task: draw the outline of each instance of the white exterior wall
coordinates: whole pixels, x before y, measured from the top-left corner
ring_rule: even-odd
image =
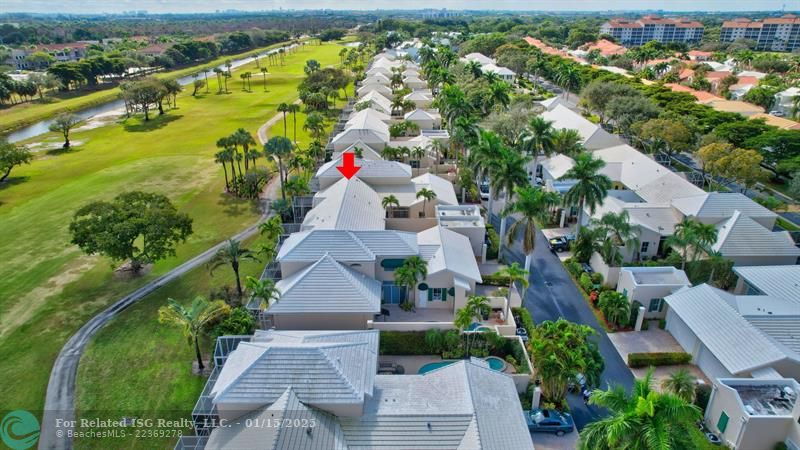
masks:
[[[645,319],[660,319],[665,317],[667,308],[665,303],[661,312],[657,311],[652,312],[648,311],[651,299],[663,298],[679,290],[683,286],[669,285],[657,285],[637,284],[632,273],[623,269],[620,271],[619,280],[616,291],[620,293],[625,293],[631,302],[636,301],[640,302],[645,308]]]
[[[796,265],[798,261],[798,256],[727,256],[723,254],[726,258],[732,260],[735,266],[762,266],[785,265]]]

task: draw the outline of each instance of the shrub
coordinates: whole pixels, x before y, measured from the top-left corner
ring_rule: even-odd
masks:
[[[462,343],[461,338],[458,332],[454,330],[447,330],[444,334],[443,350],[447,350],[452,351],[460,347]]]
[[[655,352],[651,353],[628,353],[628,366],[632,368],[637,368],[653,366],[675,365],[686,364],[690,363],[692,358],[688,353],[682,352]]]
[[[695,390],[695,397],[694,404],[700,408],[704,413],[708,404],[712,390],[712,386],[707,384],[697,384]]]
[[[491,225],[487,224],[486,229],[488,235],[489,241],[489,245],[487,249],[487,259],[491,260],[497,258],[500,245],[500,237]]]
[[[212,333],[214,336],[237,335],[248,335],[254,332],[256,321],[252,314],[243,307],[239,307],[231,310],[230,314],[216,326],[214,328]]]
[[[428,346],[426,342],[426,332],[420,332],[382,331],[380,334],[379,352],[383,355],[423,355],[430,354]]]
[[[580,276],[579,283],[580,285],[587,294],[591,292],[593,289],[594,284],[589,274],[588,273],[584,273]]]
[[[489,356],[489,352],[487,349],[481,348],[471,348],[470,351],[470,355],[473,357],[480,358],[484,358]]]
[[[464,358],[465,354],[464,348],[458,348],[452,351],[446,351],[442,353],[442,358],[445,359],[460,359]]]
[[[569,260],[571,261],[565,263],[566,267],[568,271],[572,276],[576,278],[580,277],[580,276],[583,271],[581,264],[577,261],[573,260]]]
[[[507,355],[505,358],[505,361],[509,364],[515,367],[518,365],[518,362],[515,357],[511,355]]]
[[[605,291],[600,294],[598,304],[597,302],[598,307],[603,313],[607,320],[616,326],[621,327],[626,326],[631,316],[630,311],[630,304],[625,296],[615,291]]]
[[[489,275],[484,275],[480,278],[483,280],[481,284],[485,285],[500,286],[508,286],[510,283],[510,278],[506,276],[500,275],[496,273]]]
[[[435,354],[439,354],[442,352],[444,343],[444,336],[441,330],[435,329],[430,329],[425,334],[425,342],[430,353]]]
[[[775,444],[774,449],[775,450],[788,450],[788,446],[783,442],[779,442]]]
[[[519,317],[521,323],[516,324],[525,328],[529,336],[533,334],[535,326],[529,311],[525,308],[520,307],[512,308],[512,313],[514,317]]]
[[[664,330],[666,326],[666,320],[664,319],[659,319],[659,323],[658,325],[660,329]]]
[[[519,340],[512,340],[508,340],[511,346],[511,351],[509,352],[519,363],[515,367],[517,372],[526,374],[530,373],[530,366],[527,361],[524,350]]]
[[[596,285],[602,285],[603,283],[603,275],[597,272],[593,272],[590,277],[593,284]]]

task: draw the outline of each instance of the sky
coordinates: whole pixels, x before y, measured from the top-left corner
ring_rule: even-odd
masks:
[[[363,10],[386,9],[419,9],[431,7],[453,9],[535,10],[568,11],[591,11],[660,9],[671,11],[728,11],[779,10],[785,5],[787,10],[800,10],[800,0],[547,0],[441,0],[434,2],[427,0],[405,0],[401,3],[394,0],[338,0],[334,1],[312,0],[57,0],[0,0],[0,12],[73,13],[115,13],[134,10],[145,10],[151,13],[176,13],[209,12],[228,9],[251,11],[285,9],[354,9]]]

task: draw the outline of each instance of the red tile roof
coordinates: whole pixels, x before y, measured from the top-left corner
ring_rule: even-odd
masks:
[[[49,51],[53,52],[57,51],[61,51],[68,48],[71,49],[83,49],[87,48],[90,44],[86,43],[76,42],[60,44],[45,44],[37,46],[36,49],[38,51]]]
[[[686,86],[671,83],[665,85],[675,92],[684,92],[688,93],[692,95],[696,98],[698,102],[704,103],[712,101],[724,100],[723,99],[712,94],[704,91],[698,91]]]
[[[585,49],[587,51],[591,51],[597,49],[604,56],[620,55],[627,52],[627,48],[612,42],[605,39],[601,39],[594,43],[588,45]]]
[[[766,18],[762,20],[753,20],[746,18],[740,18],[723,22],[722,28],[761,28],[765,24],[800,24],[800,18],[791,14],[787,14],[781,17]]]
[[[696,50],[692,50],[687,53],[689,56],[700,57],[710,57],[714,54],[712,52],[708,52]]]

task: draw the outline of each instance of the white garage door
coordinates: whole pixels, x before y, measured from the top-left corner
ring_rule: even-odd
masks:
[[[692,355],[698,338],[676,313],[671,309],[667,311],[666,320],[666,328],[686,352]]]

